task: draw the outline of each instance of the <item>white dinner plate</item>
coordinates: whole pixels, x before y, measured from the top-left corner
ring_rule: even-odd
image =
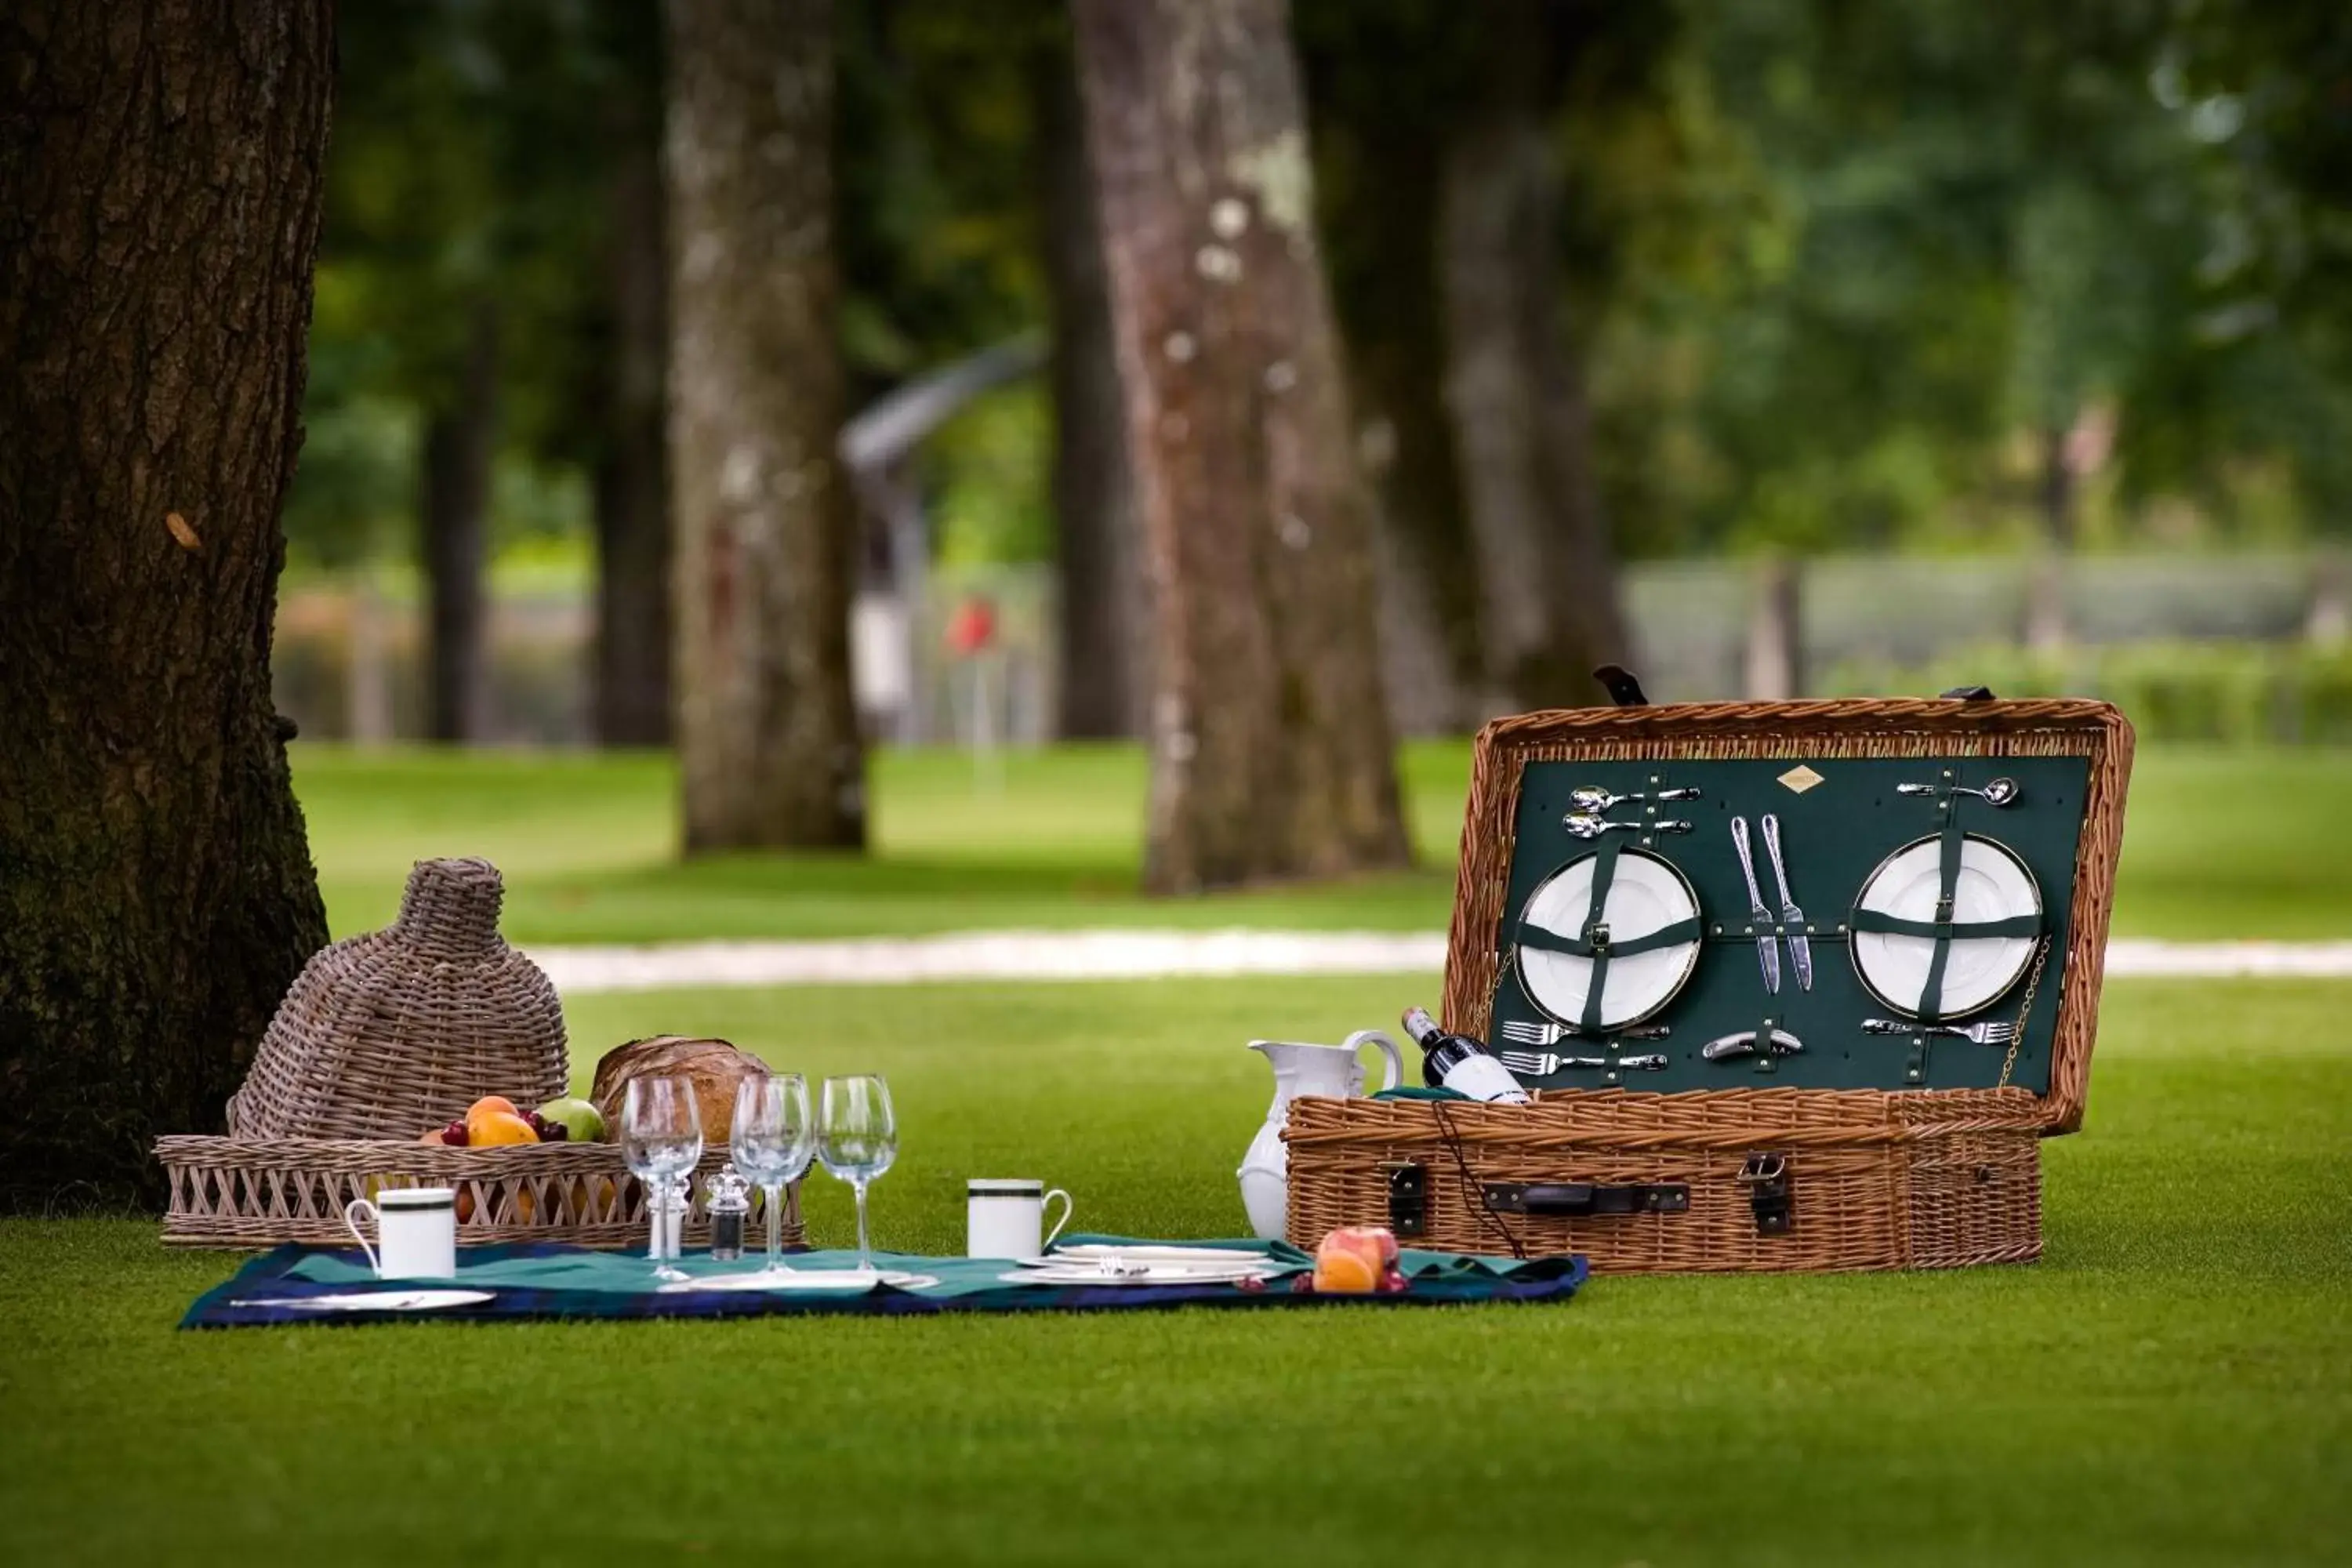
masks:
[[[1969,834],[1963,841],[1953,909],[1956,922],[1975,923],[2042,913],[2042,897],[2031,871],[2011,849],[1990,838]],[[1987,1007],[2014,985],[2029,963],[2036,943],[2033,937],[1993,937],[1953,940],[1938,1010],[1943,1016],[1962,1016]],[[1905,1016],[1917,1016],[1935,949],[1933,938],[1858,931],[1852,936],[1853,963],[1864,985],[1880,1003]],[[1897,849],[1866,879],[1855,907],[1905,920],[1932,921],[1940,890],[1940,837],[1930,835]]]
[[[301,1297],[250,1299],[235,1301],[234,1306],[289,1308],[325,1311],[431,1311],[495,1300],[494,1292],[467,1289],[445,1289],[357,1292]]]
[[[1615,942],[1626,942],[1698,915],[1698,903],[1688,880],[1670,862],[1640,849],[1622,850],[1602,914]],[[1696,966],[1701,942],[1692,941],[1610,962],[1598,1023],[1602,1030],[1629,1026],[1656,1014],[1682,989]],[[1521,943],[1516,952],[1521,987],[1531,1002],[1552,1019],[1572,1029],[1580,1026],[1594,964],[1590,958],[1547,951]],[[1587,855],[1549,876],[1529,897],[1521,921],[1570,939],[1580,936],[1591,892],[1597,856]]]
[[[1267,1260],[1262,1252],[1245,1252],[1222,1248],[1159,1245],[1076,1244],[1056,1248],[1053,1253],[1039,1258],[1016,1260],[1024,1268],[1060,1266],[1076,1260],[1093,1264],[1106,1258],[1142,1263],[1200,1264],[1213,1268],[1264,1265]]]
[[[700,1277],[658,1286],[656,1293],[687,1293],[705,1291],[755,1290],[781,1292],[818,1291],[847,1294],[871,1290],[884,1283],[898,1289],[920,1289],[939,1283],[936,1276],[887,1270],[870,1273],[855,1269],[793,1270],[781,1279],[770,1279],[758,1273]]]

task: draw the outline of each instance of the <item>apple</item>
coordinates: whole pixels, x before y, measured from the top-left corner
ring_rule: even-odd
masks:
[[[565,1128],[563,1141],[575,1143],[602,1142],[605,1135],[605,1120],[592,1102],[579,1098],[564,1098],[548,1101],[535,1114],[549,1123]]]

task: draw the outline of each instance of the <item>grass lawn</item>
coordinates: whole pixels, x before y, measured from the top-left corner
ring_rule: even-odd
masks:
[[[732,855],[681,865],[676,859],[675,773],[661,754],[361,752],[298,743],[294,765],[336,934],[373,929],[392,918],[409,864],[421,855],[485,854],[508,875],[508,933],[520,942],[643,942],[713,937],[792,937],[1101,924],[1443,930],[1469,769],[1467,742],[1426,742],[1405,748],[1403,772],[1421,869],[1313,889],[1274,888],[1176,901],[1142,900],[1133,892],[1142,826],[1144,763],[1131,746],[1066,747],[1009,754],[1001,793],[976,794],[968,761],[954,752],[882,752],[873,764],[877,857],[870,861],[813,856]],[[2188,939],[2352,937],[2352,837],[2342,814],[2352,795],[2352,752],[2147,749],[2136,767],[2118,899],[2117,933]]]
[[[2135,982],[2110,985],[2085,1133],[2048,1145],[2047,1258],[2034,1266],[1914,1276],[1602,1279],[1562,1308],[938,1320],[354,1327],[180,1334],[171,1325],[236,1259],[163,1250],[143,1219],[0,1220],[0,1563],[576,1563],[591,1561],[1225,1563],[1277,1552],[1320,1563],[2341,1562],[2352,1527],[2352,982]],[[669,774],[655,759],[362,757],[303,750],[297,766],[340,932],[379,923],[415,855],[485,851],[509,871],[512,934],[538,942],[1129,921],[1434,927],[1449,896],[1438,869],[1358,887],[1146,905],[1130,895],[1139,765],[1119,749],[1015,757],[1004,795],[975,802],[953,757],[885,755],[878,767],[879,864],[760,858],[667,867]],[[1329,1038],[1436,994],[1436,976],[660,993],[574,998],[567,1014],[581,1077],[611,1043],[658,1030],[718,1033],[803,1071],[878,1068],[894,1080],[906,1150],[874,1199],[878,1240],[911,1251],[960,1248],[963,1176],[1040,1173],[1076,1191],[1082,1227],[1181,1237],[1243,1228],[1233,1172],[1271,1090],[1250,1036]],[[2123,930],[2180,937],[2352,935],[2349,757],[2161,752],[2142,761],[2126,858]],[[1423,849],[1450,840],[1465,768],[1458,747],[1411,754]],[[848,1237],[846,1193],[819,1175],[809,1191],[815,1236]]]
[[[1776,1279],[1602,1279],[1566,1307],[1129,1317],[331,1328],[179,1334],[170,1325],[231,1259],[163,1251],[142,1221],[0,1221],[0,1558],[30,1563],[645,1561],[1227,1563],[1270,1552],[1325,1562],[2340,1562],[2352,1518],[2352,1260],[2343,1205],[2352,1185],[2351,984],[2136,982],[2111,988],[2087,1132],[2049,1146],[2048,1258],[2035,1266],[1934,1275]],[[1261,1030],[1324,1038],[1435,989],[1430,978],[761,991],[585,998],[571,1013],[583,1069],[605,1043],[656,1028],[715,1031],[813,1072],[869,1064],[891,1074],[904,1114],[905,1157],[876,1190],[878,1239],[912,1250],[958,1248],[963,1175],[1040,1173],[1074,1187],[1084,1226],[1166,1236],[1232,1234],[1242,1223],[1231,1174],[1268,1090],[1241,1040]],[[810,1202],[819,1239],[847,1235],[845,1194],[819,1175]]]

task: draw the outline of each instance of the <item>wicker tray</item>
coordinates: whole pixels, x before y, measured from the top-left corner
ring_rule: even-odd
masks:
[[[1287,1128],[1290,1239],[1309,1246],[1335,1225],[1412,1223],[1423,1245],[1483,1250],[1573,1248],[1603,1271],[1810,1270],[1942,1267],[2032,1258],[2041,1252],[2040,1137],[2078,1128],[2084,1112],[2132,748],[2130,726],[2104,702],[1949,699],[1619,707],[1537,713],[1492,722],[1477,737],[1446,966],[1444,1005],[1449,1028],[1486,1038],[1497,992],[1523,774],[1530,763],[1685,763],[1709,760],[2081,758],[2084,787],[2063,927],[2050,935],[2055,1000],[2044,991],[2037,1038],[2044,1088],[1745,1088],[1642,1093],[1635,1086],[1548,1091],[1528,1107],[1309,1099],[1292,1101]],[[1510,1211],[1511,1194],[1531,1186],[1605,1188],[1618,1211],[1572,1215]],[[1787,1210],[1769,1226],[1760,1186]]]
[[[641,1184],[625,1171],[619,1147],[604,1143],[524,1145],[479,1149],[434,1146],[415,1142],[170,1136],[158,1140],[155,1153],[167,1171],[169,1196],[162,1237],[167,1245],[205,1247],[260,1247],[287,1242],[350,1245],[342,1216],[346,1205],[388,1185],[449,1185],[458,1191],[460,1245],[554,1240],[605,1249],[646,1246],[649,1220]],[[796,1183],[787,1189],[782,1232],[786,1246],[801,1245],[805,1238]],[[708,1239],[699,1179],[684,1235],[688,1246]],[[723,1149],[707,1152],[697,1177],[715,1172],[728,1156]],[[752,1237],[764,1238],[763,1200],[754,1194]]]

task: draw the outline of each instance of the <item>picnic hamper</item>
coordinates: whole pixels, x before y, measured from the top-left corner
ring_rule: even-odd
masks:
[[[1289,1106],[1287,1232],[1305,1246],[1339,1224],[1387,1224],[1416,1245],[1485,1252],[1584,1252],[1599,1272],[1705,1272],[1935,1268],[2032,1259],[2042,1252],[2040,1139],[2081,1125],[2132,747],[2129,725],[2106,703],[1948,699],[1631,706],[1544,712],[1496,721],[1478,735],[1445,973],[1446,1027],[1478,1038],[1559,1037],[1566,1056],[1551,1072],[1521,1074],[1538,1094],[1526,1107],[1441,1100],[1297,1099]],[[1681,877],[1695,912],[1645,945],[1609,932],[1614,886],[1592,845],[1622,839],[1668,892]],[[1749,811],[1789,826],[1789,866],[1814,910],[1792,926],[1724,867],[1734,831],[1743,862]],[[1610,967],[1664,947],[1691,954],[1679,989],[1632,1027],[1600,1016]],[[2034,891],[2033,911],[1971,921],[1956,912],[1956,889],[2005,856]],[[1871,907],[1868,891],[1897,855],[1908,853],[1932,913],[1905,919]],[[1583,1016],[1538,989],[1543,952],[1566,953],[1586,984]],[[1580,931],[1546,931],[1533,915],[1555,883],[1591,891]],[[1990,1004],[1958,994],[1956,977],[1990,952],[2015,970]],[[1792,935],[1808,939],[1804,986],[1759,974],[1760,949],[1797,951]],[[1916,998],[1887,985],[1885,954],[1927,965]],[[1606,796],[1619,819],[1601,828],[1580,808]],[[1745,1053],[1717,1060],[1706,1053],[1746,1038]]]
[[[558,1241],[606,1248],[645,1245],[649,1226],[644,1194],[615,1144],[602,1142],[457,1147],[419,1141],[425,1131],[462,1117],[474,1100],[496,1093],[528,1108],[565,1094],[571,1070],[560,1002],[546,975],[498,933],[503,880],[488,860],[442,859],[416,863],[394,926],[331,945],[313,956],[283,1000],[228,1110],[228,1136],[166,1135],[154,1147],[168,1179],[163,1240],[171,1245],[232,1247],[349,1242],[344,1207],[389,1185],[448,1185],[456,1189],[461,1242]],[[706,1150],[684,1234],[694,1242],[706,1233],[700,1179],[726,1162],[724,1144]],[[786,1194],[782,1234],[793,1246],[803,1238],[796,1184]]]

